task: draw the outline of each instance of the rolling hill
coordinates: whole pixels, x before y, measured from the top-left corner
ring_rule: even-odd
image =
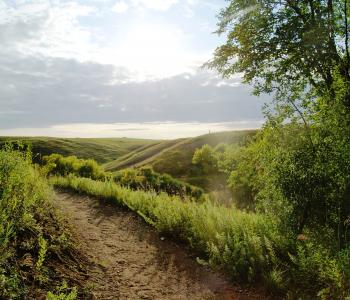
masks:
[[[38,160],[41,156],[56,153],[61,154],[65,156],[74,155],[80,158],[86,159],[91,158],[102,164],[111,161],[115,160],[122,156],[139,149],[146,149],[151,146],[157,145],[162,143],[162,141],[141,139],[121,138],[61,138],[39,137],[0,137],[0,147],[7,141],[20,141],[31,144],[34,158],[34,160]]]
[[[188,139],[177,139],[175,140],[170,140],[157,143],[138,148],[131,152],[119,158],[104,165],[106,171],[114,171],[129,167],[137,167],[145,165],[149,162],[152,162],[157,157],[163,153],[178,146],[180,144]]]
[[[0,147],[6,141],[20,141],[31,144],[34,158],[34,161],[38,161],[41,156],[53,153],[58,153],[65,156],[72,155],[85,159],[91,158],[102,164],[106,171],[112,172],[131,167],[151,166],[158,173],[165,173],[189,183],[203,188],[207,191],[220,190],[225,185],[226,179],[215,176],[203,176],[198,173],[197,167],[192,164],[192,158],[196,149],[201,147],[205,144],[215,146],[221,143],[233,144],[237,144],[242,142],[250,136],[255,134],[257,130],[244,130],[242,131],[231,131],[208,134],[192,138],[186,138],[171,140],[153,140],[122,138],[61,138],[39,137],[0,137]]]
[[[207,134],[197,137],[166,141],[144,148],[138,148],[133,152],[119,158],[104,165],[106,171],[116,171],[128,167],[134,167],[151,166],[157,173],[166,173],[191,184],[199,186],[208,191],[222,189],[226,182],[226,178],[221,178],[206,176],[204,177],[198,174],[197,167],[192,164],[192,158],[196,149],[201,147],[205,144],[215,146],[221,143],[234,144],[239,144],[255,134],[257,130],[244,130],[242,131],[231,131]]]
[[[186,175],[191,167],[191,163],[193,155],[196,149],[201,147],[205,144],[215,146],[221,143],[233,144],[242,142],[248,137],[255,134],[257,130],[244,130],[240,131],[231,131],[208,134],[192,138],[187,138],[165,141],[159,143],[138,148],[132,152],[120,157],[116,160],[110,162],[104,165],[105,169],[108,171],[114,171],[122,169],[126,167],[138,167],[148,165],[152,166],[158,173],[167,173],[177,177]]]

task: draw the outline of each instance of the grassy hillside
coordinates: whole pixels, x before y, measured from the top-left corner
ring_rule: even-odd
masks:
[[[248,137],[254,135],[256,131],[251,130],[249,131],[236,131],[224,132],[209,134],[189,139],[179,144],[175,147],[164,152],[153,160],[149,162],[156,172],[170,174],[176,177],[183,177],[194,176],[196,173],[195,168],[192,164],[192,158],[196,149],[201,147],[205,144],[215,146],[221,143],[236,144],[243,142]]]
[[[155,160],[158,156],[167,151],[177,146],[188,139],[177,139],[173,140],[165,141],[158,143],[146,145],[135,150],[117,159],[108,163],[104,166],[107,171],[114,171],[122,169],[129,167],[136,167],[144,165]]]
[[[126,154],[138,149],[142,149],[161,143],[160,141],[139,139],[119,138],[59,138],[37,137],[0,137],[0,147],[6,141],[10,140],[15,141],[19,140],[28,143],[32,144],[32,150],[35,161],[41,156],[56,153],[61,154],[65,156],[74,155],[80,158],[86,159],[91,158],[100,163],[105,163],[116,159]]]
[[[196,149],[201,147],[205,144],[215,146],[221,143],[233,144],[237,144],[241,143],[248,138],[256,133],[256,130],[244,130],[242,131],[232,131],[208,134],[193,138],[188,138],[162,142],[158,144],[143,148],[139,148],[132,152],[114,161],[107,163],[104,168],[108,171],[114,171],[129,167],[151,166],[156,172],[169,174],[176,178],[183,180],[191,184],[199,186],[203,188],[207,191],[224,190],[226,185],[226,176],[203,176],[199,174],[197,167],[192,164],[192,158]],[[225,195],[221,195],[221,198],[229,198],[225,191]]]
[[[138,167],[146,165],[151,165],[157,172],[170,174],[174,176],[186,176],[191,166],[192,157],[194,153],[195,149],[202,147],[204,144],[208,144],[212,146],[216,146],[220,143],[226,143],[230,144],[242,142],[246,137],[251,136],[257,131],[253,130],[245,130],[243,131],[232,131],[208,134],[193,138],[188,138],[166,141],[148,147],[140,148],[105,165],[105,169],[109,171],[114,171],[133,166]]]

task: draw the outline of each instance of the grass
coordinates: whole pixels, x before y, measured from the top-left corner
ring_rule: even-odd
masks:
[[[31,144],[33,155],[35,160],[38,160],[41,156],[48,155],[55,153],[67,156],[73,155],[83,159],[93,159],[100,163],[105,163],[116,159],[140,148],[148,147],[160,143],[160,141],[139,139],[119,138],[60,138],[38,137],[0,137],[0,147],[4,145],[5,142],[10,141],[21,141],[25,144]]]
[[[179,139],[173,140],[165,141],[155,144],[148,145],[137,149],[121,157],[114,161],[109,162],[104,165],[106,171],[114,171],[130,167],[136,167],[140,166],[145,165],[163,152],[168,150],[187,139]]]
[[[107,171],[115,171],[129,167],[135,167],[150,166],[157,172],[161,174],[165,173],[190,184],[196,185],[203,188],[207,193],[226,185],[226,178],[218,178],[214,176],[201,176],[198,172],[197,167],[192,164],[192,158],[196,149],[201,147],[206,144],[215,146],[221,143],[234,144],[238,144],[243,142],[248,138],[256,133],[256,130],[245,130],[241,131],[231,131],[208,134],[198,137],[166,141],[144,148],[139,148],[132,152],[115,160],[105,164],[104,167]]]
[[[209,134],[189,139],[180,144],[176,147],[164,152],[150,163],[150,164],[156,172],[163,173],[167,173],[175,177],[183,177],[185,178],[195,176],[196,172],[196,167],[192,164],[192,160],[195,150],[202,147],[203,145],[207,144],[213,147],[221,143],[232,144],[238,144],[243,142],[246,138],[255,134],[255,130],[245,131],[233,131]]]
[[[69,266],[70,272],[82,267],[72,260],[73,255],[78,262],[79,256],[75,250],[69,237],[69,233],[62,224],[50,201],[52,191],[45,178],[38,169],[31,164],[30,153],[15,151],[8,147],[0,151],[0,275],[0,299],[43,299],[49,291],[53,291],[61,279],[65,277],[63,270]]]
[[[179,198],[150,192],[134,191],[119,186],[109,181],[104,182],[71,176],[67,177],[51,177],[51,182],[54,186],[109,200],[117,205],[127,207],[138,214],[147,222],[156,228],[161,234],[186,243],[200,256],[199,261],[205,260],[212,267],[222,269],[234,279],[246,282],[262,281],[269,291],[290,299],[350,299],[349,273],[350,249],[337,256],[332,255],[330,251],[310,241],[293,239],[287,232],[283,232],[277,219],[260,214],[243,212],[236,209],[215,205],[210,202],[200,203],[185,201]]]
[[[158,194],[150,192],[134,191],[119,186],[111,182],[100,182],[85,178],[70,177],[54,177],[50,179],[52,184],[57,187],[67,188],[77,192],[106,199],[111,201],[120,206],[125,206],[137,213],[156,228],[161,234],[170,236],[178,240],[188,243],[196,252],[201,254],[211,265],[223,268],[233,277],[251,281],[259,277],[270,268],[270,264],[275,260],[275,251],[279,247],[281,238],[278,234],[276,223],[261,215],[247,213],[214,205],[209,202],[201,204],[189,201],[184,201],[178,197],[171,197],[165,194]]]
[[[166,141],[153,145],[150,147],[136,149],[135,151],[128,154],[106,164],[104,168],[108,171],[115,171],[127,167],[138,167],[146,165],[150,165],[154,167],[157,172],[169,174],[173,176],[184,176],[189,174],[189,168],[194,153],[196,149],[202,147],[205,143],[214,146],[220,143],[226,143],[230,144],[242,142],[246,137],[255,134],[256,130],[246,130],[242,131],[232,131],[208,134],[193,138],[188,138]],[[181,162],[181,164],[176,164]]]

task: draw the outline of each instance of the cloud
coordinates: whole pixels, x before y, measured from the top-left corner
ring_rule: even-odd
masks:
[[[142,8],[151,9],[159,11],[165,11],[171,8],[171,7],[179,2],[178,0],[131,0],[132,4],[136,7]]]
[[[163,78],[190,71],[200,65],[209,58],[210,51],[197,52],[190,45],[191,35],[177,24],[158,19],[153,19],[148,16],[131,19],[129,18],[123,23],[114,17],[107,26],[96,22],[101,22],[102,17],[106,18],[111,9],[120,13],[128,11],[137,12],[137,8],[164,11],[176,4],[178,0],[128,0],[120,0],[106,10],[107,3],[100,7],[90,1],[83,5],[76,2],[55,2],[38,0],[35,4],[22,4],[17,6],[4,4],[0,5],[0,41],[2,46],[0,51],[17,52],[27,55],[65,58],[78,60],[82,62],[92,61],[98,63],[126,67],[134,74],[133,80],[138,81],[151,78],[156,79]],[[112,31],[108,26],[117,29]]]
[[[129,6],[127,5],[125,1],[119,1],[113,6],[112,10],[118,13],[125,13],[128,9]]]
[[[0,128],[36,127],[51,126],[56,124],[75,123],[153,122],[158,121],[190,122],[194,121],[203,122],[241,121],[246,120],[256,121],[261,119],[260,107],[263,101],[249,95],[251,89],[246,86],[238,84],[239,79],[235,79],[224,85],[218,85],[222,80],[207,72],[187,73],[155,81],[131,82],[127,80],[130,75],[126,69],[113,66],[87,62],[83,63],[72,59],[22,56],[18,54],[14,54],[0,57],[0,79],[2,83],[0,90],[0,111],[3,112],[0,119]],[[208,84],[203,86],[204,81]]]
[[[11,52],[15,51],[27,55],[42,55],[52,57],[76,58],[82,60],[89,60],[91,54],[97,52],[98,48],[92,42],[92,33],[79,23],[78,18],[89,16],[95,12],[95,8],[87,5],[82,5],[76,2],[58,2],[42,1],[38,0],[37,2],[31,2],[15,5],[6,4],[5,2],[0,2],[0,41],[2,45],[2,51],[7,50]]]
[[[176,6],[182,12],[184,3],[190,7],[203,6],[205,2],[190,0],[164,0],[160,1],[132,0],[91,0],[63,2],[57,0],[15,1],[0,1],[0,128],[19,132],[19,128],[51,128],[68,124],[106,124],[144,122],[208,123],[227,122],[256,122],[262,119],[260,111],[261,104],[267,99],[258,99],[250,95],[250,88],[240,83],[240,76],[225,81],[214,72],[198,70],[198,66],[209,58],[210,49],[198,50],[189,43],[191,36],[178,22],[164,22],[164,16],[172,16],[171,8]],[[113,5],[116,12],[127,11],[116,18],[115,12],[110,12]],[[149,10],[144,15],[135,9],[136,5],[142,9]],[[140,18],[131,19],[129,13],[134,14]],[[207,41],[203,39],[203,45],[207,48]],[[162,15],[159,19],[152,17]],[[194,33],[202,34],[200,30]],[[185,18],[180,20],[191,21]]]

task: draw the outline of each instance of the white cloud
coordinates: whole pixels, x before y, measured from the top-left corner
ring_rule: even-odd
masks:
[[[92,32],[88,29],[81,25],[79,18],[92,15],[97,10],[93,7],[85,5],[81,5],[76,2],[60,3],[39,0],[37,3],[32,3],[20,5],[14,7],[0,2],[0,20],[1,32],[0,36],[5,39],[4,43],[9,44],[13,48],[7,49],[11,52],[18,52],[24,55],[42,56],[51,57],[73,58],[82,61],[90,60],[93,53],[98,52],[98,46],[92,42]],[[0,51],[5,51],[4,46]]]
[[[119,1],[113,6],[112,10],[118,13],[125,13],[128,9],[129,6],[127,5],[125,1]]]
[[[136,7],[143,7],[149,9],[157,10],[160,11],[165,11],[171,8],[171,7],[179,2],[178,0],[131,0],[132,4]]]
[[[211,50],[198,50],[193,48],[193,38],[188,31],[183,30],[181,24],[175,24],[163,19],[152,18],[154,11],[163,12],[178,4],[181,9],[186,5],[191,9],[203,3],[197,0],[115,0],[103,5],[92,4],[93,0],[81,2],[76,1],[66,2],[45,0],[25,1],[18,1],[16,5],[0,0],[0,42],[2,46],[0,52],[5,53],[18,52],[25,55],[72,59],[82,62],[90,61],[105,64],[111,64],[118,67],[123,67],[129,71],[130,80],[124,79],[124,82],[135,81],[153,80],[185,73],[192,73],[211,57]],[[130,18],[126,23],[120,24],[118,20],[123,17],[110,19],[107,24],[100,22],[102,16],[112,10],[118,13],[135,12],[138,18]]]

